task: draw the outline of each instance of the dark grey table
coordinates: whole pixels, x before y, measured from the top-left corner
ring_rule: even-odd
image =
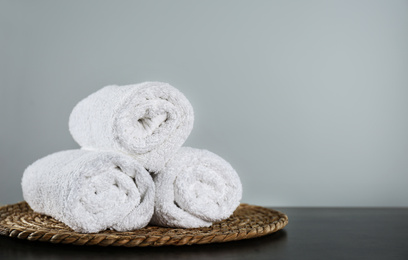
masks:
[[[0,259],[102,259],[192,259],[196,260],[203,259],[371,259],[383,259],[387,260],[396,259],[408,260],[408,208],[290,208],[274,208],[286,213],[289,217],[289,223],[284,229],[274,234],[259,238],[218,244],[199,245],[176,247],[172,246],[141,248],[123,248],[109,247],[58,245],[14,239],[0,236]]]

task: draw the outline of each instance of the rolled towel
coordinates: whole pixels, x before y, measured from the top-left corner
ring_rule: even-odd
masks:
[[[129,156],[111,152],[96,152],[80,150],[68,150],[49,155],[35,162],[25,170],[22,180],[22,188],[24,198],[33,210],[42,214],[49,215],[71,227],[75,231],[85,233],[93,233],[108,229],[113,229],[119,231],[127,231],[141,228],[147,225],[153,213],[154,203],[154,193],[155,189],[153,181],[150,175],[136,160]]]
[[[155,82],[146,82],[141,84],[121,86],[112,85],[103,88],[79,102],[74,108],[70,116],[69,125],[70,132],[77,143],[86,149],[109,150],[121,151],[130,154],[140,161],[145,168],[152,172],[159,171],[171,157],[183,144],[192,130],[194,118],[192,106],[182,93],[167,83]]]
[[[193,228],[210,226],[214,222],[228,218],[232,214],[239,204],[242,196],[242,186],[239,177],[230,164],[220,157],[215,154],[208,151],[186,147],[182,147],[166,165],[164,169],[154,175],[154,180],[156,187],[156,196],[154,213],[150,224],[170,227]]]

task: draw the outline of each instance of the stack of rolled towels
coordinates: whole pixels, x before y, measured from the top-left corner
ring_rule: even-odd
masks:
[[[79,102],[74,108],[69,119],[69,129],[74,139],[82,148],[63,151],[52,154],[38,160],[28,167],[23,174],[22,183],[23,197],[34,211],[53,217],[67,225],[75,231],[85,233],[93,233],[109,229],[119,231],[129,231],[145,227],[149,224],[177,228],[190,228],[207,227],[232,215],[240,202],[242,194],[242,186],[238,175],[229,163],[214,153],[204,150],[182,146],[192,130],[194,118],[193,109],[186,97],[178,90],[167,83],[155,82],[147,82],[139,84],[122,86],[113,85],[102,88]]]

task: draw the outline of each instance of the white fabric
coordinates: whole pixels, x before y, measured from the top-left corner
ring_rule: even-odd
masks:
[[[79,150],[68,150],[49,155],[35,162],[25,170],[22,180],[23,196],[33,210],[40,213],[51,216],[58,220],[63,222],[77,232],[90,233],[97,232],[107,229],[113,229],[119,231],[127,231],[141,228],[147,225],[153,213],[155,187],[150,174],[133,158],[123,154],[111,152],[98,152]]]
[[[77,104],[70,115],[69,126],[70,131],[75,141],[85,149],[94,150],[110,150],[119,151],[130,154],[140,161],[145,168],[152,172],[159,171],[171,157],[183,144],[192,130],[194,118],[193,109],[190,103],[182,93],[167,83],[155,82],[146,82],[141,84],[121,86],[114,85],[105,87],[87,97]]]
[[[213,222],[220,221],[227,218],[232,214],[239,204],[242,196],[242,186],[239,177],[230,164],[220,157],[208,151],[186,147],[182,147],[166,165],[164,169],[154,175],[154,180],[156,187],[155,210],[150,224],[172,227],[193,228],[210,226]]]

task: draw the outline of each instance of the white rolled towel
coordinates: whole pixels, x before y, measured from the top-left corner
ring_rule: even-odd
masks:
[[[151,176],[136,160],[129,156],[112,152],[98,152],[79,150],[68,150],[49,155],[36,161],[25,170],[22,180],[22,188],[24,198],[33,210],[39,213],[51,216],[69,226],[75,231],[85,233],[93,233],[108,229],[120,231],[127,231],[141,228],[147,225],[153,213],[155,188]]]
[[[215,154],[208,151],[186,147],[182,147],[166,165],[164,169],[154,175],[154,180],[156,187],[155,210],[150,224],[171,227],[191,228],[204,227],[208,227],[214,222],[223,220],[231,216],[239,204],[242,196],[242,186],[239,176],[229,163]]]
[[[159,171],[171,157],[183,144],[192,130],[194,119],[193,109],[190,103],[182,93],[167,83],[155,82],[146,82],[141,84],[120,86],[113,85],[105,87],[85,98],[74,107],[69,120],[69,129],[75,141],[85,149],[94,150],[112,150],[124,152],[130,154],[140,161],[145,168],[152,172]]]

